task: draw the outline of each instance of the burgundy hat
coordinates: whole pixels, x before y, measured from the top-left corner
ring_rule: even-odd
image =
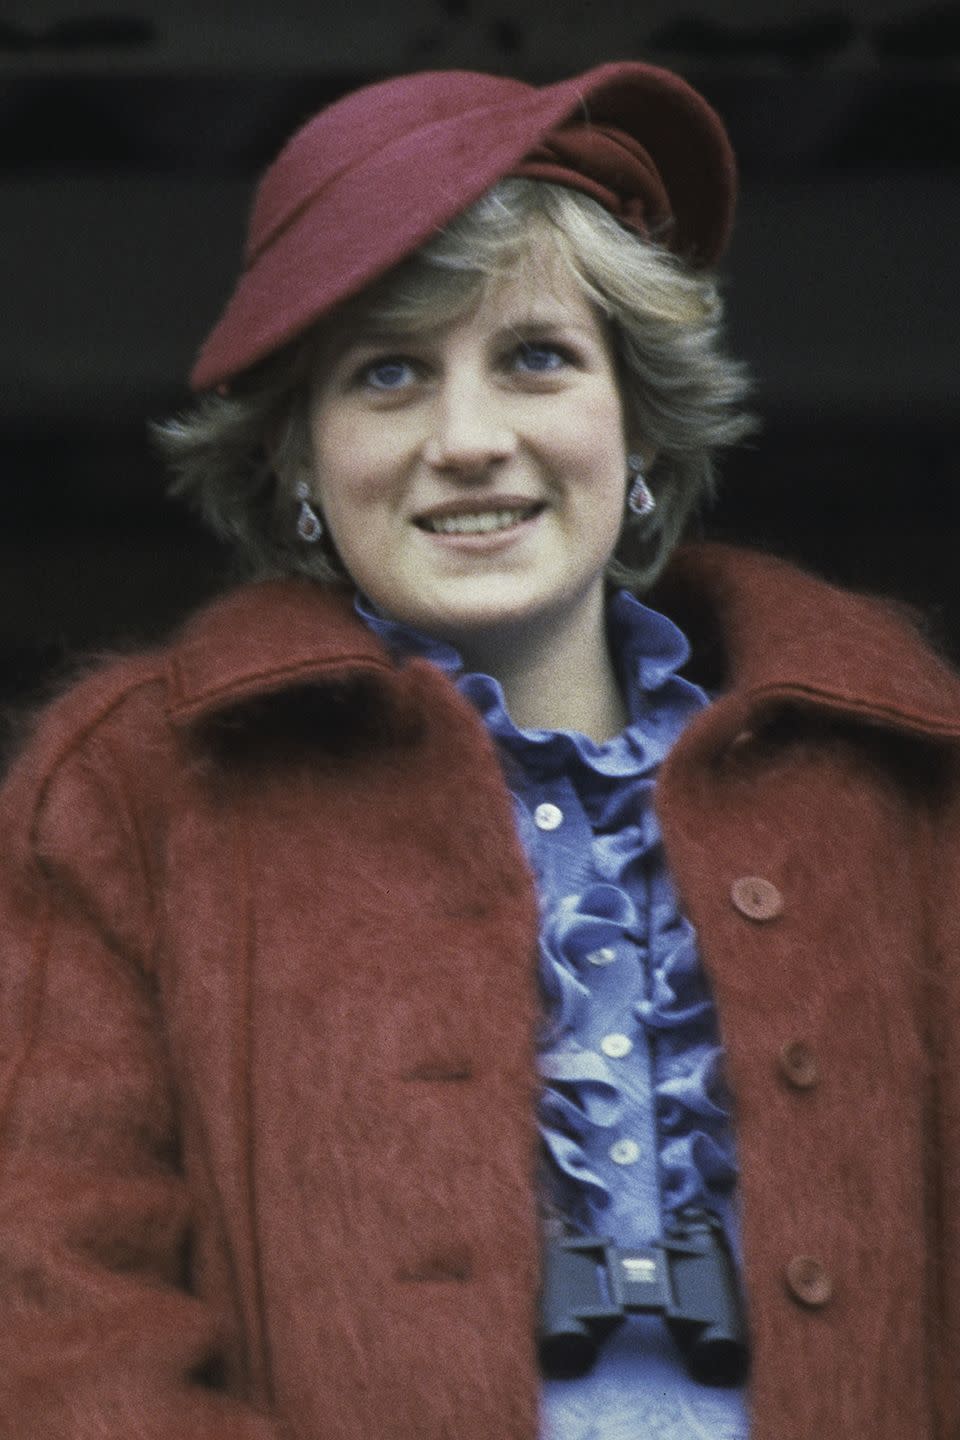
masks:
[[[224,312],[202,348],[190,378],[196,391],[221,384],[307,330],[316,320],[400,262],[504,176],[519,175],[553,181],[589,193],[637,233],[653,235],[696,266],[709,266],[720,257],[729,235],[736,192],[735,161],[723,124],[705,100],[674,73],[636,61],[599,65],[578,77],[540,88],[509,78],[465,71],[425,72],[397,77],[355,91],[315,116],[293,136],[260,182],[250,218],[243,272]]]

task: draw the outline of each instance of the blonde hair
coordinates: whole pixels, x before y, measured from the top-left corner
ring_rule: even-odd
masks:
[[[405,262],[301,338],[238,377],[228,394],[205,394],[188,413],[153,429],[174,474],[173,491],[193,503],[213,529],[237,548],[244,570],[255,575],[301,573],[323,580],[343,577],[338,559],[324,544],[309,547],[296,539],[293,478],[309,455],[308,409],[310,380],[332,324],[341,332],[362,317],[372,325],[416,329],[443,323],[470,309],[490,281],[514,272],[546,234],[560,262],[567,265],[607,325],[617,365],[629,448],[656,452],[648,477],[658,503],[652,518],[636,519],[625,505],[623,529],[608,571],[612,582],[643,589],[653,581],[672,551],[694,507],[713,493],[715,452],[740,441],[755,425],[741,407],[749,386],[744,368],[721,350],[722,305],[714,278],[690,269],[662,246],[638,239],[589,197],[563,187],[522,179],[503,180]]]

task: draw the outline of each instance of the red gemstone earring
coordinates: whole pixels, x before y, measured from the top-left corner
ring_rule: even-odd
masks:
[[[300,480],[295,487],[295,498],[300,502],[296,523],[296,530],[300,539],[308,544],[315,544],[322,538],[324,531],[319,515],[310,502],[310,492],[306,480]]]
[[[631,512],[639,518],[648,517],[656,508],[656,499],[645,478],[643,471],[643,463],[641,457],[631,453],[627,458],[628,487],[627,505]]]

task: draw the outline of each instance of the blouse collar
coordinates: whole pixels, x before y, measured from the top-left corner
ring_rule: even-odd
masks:
[[[610,645],[631,723],[646,715],[651,697],[657,694],[687,661],[691,652],[685,636],[671,620],[642,603],[626,589],[611,593],[606,613]],[[553,734],[571,734],[575,732],[551,732],[535,729],[521,730],[509,719],[500,683],[488,675],[469,676],[456,646],[380,614],[368,598],[358,594],[354,603],[358,615],[381,640],[395,659],[425,658],[433,663],[453,680],[477,682],[459,686],[474,699],[487,719],[493,719],[492,710],[502,711],[503,719],[497,730],[538,742]]]

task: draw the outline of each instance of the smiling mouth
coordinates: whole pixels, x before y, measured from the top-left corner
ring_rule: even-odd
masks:
[[[487,510],[451,515],[422,516],[416,523],[419,527],[433,533],[455,535],[462,534],[466,535],[490,533],[511,528],[539,514],[544,507],[538,503],[521,507]]]

